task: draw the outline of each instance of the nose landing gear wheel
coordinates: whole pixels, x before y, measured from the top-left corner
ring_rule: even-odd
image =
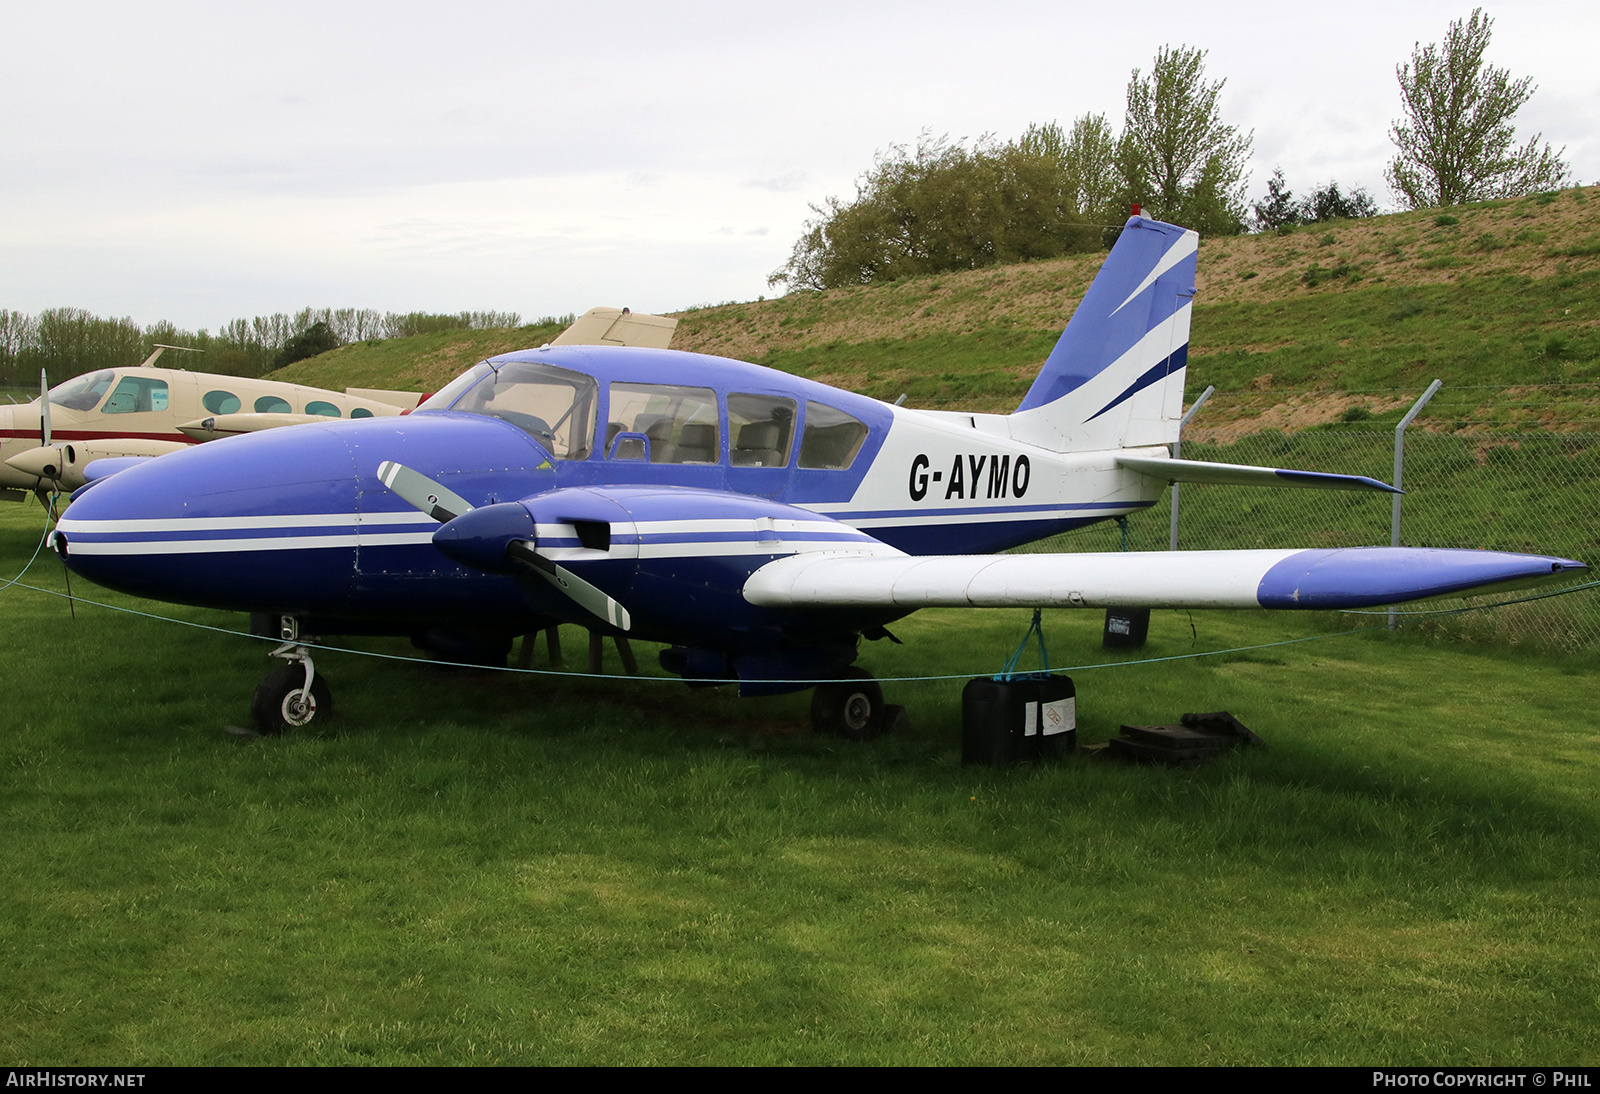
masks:
[[[333,705],[330,690],[321,675],[313,678],[309,696],[303,695],[306,674],[302,665],[292,663],[275,668],[266,674],[255,690],[251,706],[252,719],[259,732],[267,736],[277,736],[290,729],[303,728],[314,720],[327,718],[332,713]]]
[[[814,732],[831,734],[858,741],[870,740],[883,732],[885,725],[885,708],[881,687],[871,675],[863,670],[852,668],[841,674],[849,679],[839,682],[819,684],[814,689],[810,713]]]

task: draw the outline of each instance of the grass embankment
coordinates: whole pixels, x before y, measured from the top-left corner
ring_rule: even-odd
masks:
[[[245,720],[250,690],[269,663],[262,644],[79,605],[14,587],[0,592],[15,679],[0,747],[0,1055],[15,1064],[400,1063],[1228,1063],[1595,1064],[1600,1000],[1593,958],[1600,933],[1600,800],[1588,661],[1473,651],[1383,631],[1197,660],[1075,671],[1084,740],[1105,740],[1122,721],[1168,721],[1184,710],[1230,707],[1271,747],[1179,772],[1084,761],[995,772],[959,766],[959,682],[887,685],[912,711],[911,731],[860,747],[804,734],[805,695],[750,701],[666,683],[493,675],[328,653],[317,662],[333,685],[340,718],[298,738],[239,741],[220,727]],[[992,672],[1024,631],[1026,612],[923,612],[895,628],[907,645],[872,644],[862,660],[882,676]],[[1316,634],[1321,618],[1157,612],[1146,657]],[[1051,612],[1046,625],[1058,660],[1099,662],[1097,613]],[[36,508],[0,508],[0,554],[22,564],[41,529]],[[147,605],[75,584],[78,594],[230,627],[236,616]],[[26,580],[61,590],[61,568],[47,554]]]
[[[315,385],[337,390],[353,386],[432,393],[469,366],[486,357],[542,344],[559,334],[565,324],[549,322],[515,328],[486,330],[450,330],[403,338],[373,339],[350,344],[270,373],[269,379]]]
[[[1352,406],[1397,417],[1431,378],[1444,377],[1448,388],[1428,420],[1446,427],[1458,420],[1543,426],[1600,419],[1594,390],[1577,391],[1527,407],[1515,388],[1527,384],[1590,384],[1600,381],[1600,190],[1591,189],[1307,227],[1294,232],[1202,240],[1190,363],[1190,392],[1212,384],[1238,398],[1217,400],[1196,424],[1198,437],[1235,432],[1233,422],[1292,429],[1334,421]],[[683,311],[673,347],[750,360],[889,400],[906,393],[908,406],[1009,412],[1020,399],[1105,256],[1097,253],[1023,265],[905,279],[884,284]],[[458,332],[342,349],[273,375],[311,384],[432,388],[488,353],[537,344],[548,336],[522,330],[497,340],[480,332]]]

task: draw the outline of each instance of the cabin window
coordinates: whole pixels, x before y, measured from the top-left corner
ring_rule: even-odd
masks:
[[[93,409],[108,390],[116,375],[111,370],[103,370],[74,378],[58,385],[48,392],[49,402],[72,410],[85,411]]]
[[[223,415],[238,412],[242,404],[238,396],[225,390],[214,390],[206,393],[202,398],[204,408],[214,414]]]
[[[336,418],[341,416],[340,409],[332,403],[318,400],[307,403],[305,409],[306,414]]]
[[[798,405],[794,399],[767,395],[732,393],[728,397],[728,417],[732,445],[729,462],[734,466],[782,467],[788,465]]]
[[[269,395],[258,398],[254,404],[254,412],[259,413],[292,413],[292,408],[288,401],[278,396]]]
[[[450,408],[456,411],[497,417],[524,430],[558,459],[580,460],[589,457],[595,430],[598,385],[591,376],[541,363],[513,362],[494,367]],[[431,408],[438,397],[427,402]]]
[[[128,376],[119,383],[103,407],[103,413],[151,412],[165,410],[169,406],[168,386],[165,381],[146,377]]]
[[[816,402],[808,401],[799,461],[800,468],[842,470],[850,467],[868,435],[868,426],[845,412]]]
[[[374,416],[372,411],[366,408],[357,407],[351,410],[349,417],[352,419],[366,418],[370,418]]]
[[[639,434],[649,440],[649,458],[652,463],[703,464],[718,463],[721,456],[718,408],[716,396],[712,389],[669,385],[612,383],[610,387],[607,445],[620,434]]]

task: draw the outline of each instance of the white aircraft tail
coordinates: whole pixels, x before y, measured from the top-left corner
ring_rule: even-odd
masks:
[[[1138,216],[1130,219],[1025,398],[1007,421],[1012,437],[1059,452],[1090,451],[1169,444],[1179,439],[1199,236],[1194,231]]]

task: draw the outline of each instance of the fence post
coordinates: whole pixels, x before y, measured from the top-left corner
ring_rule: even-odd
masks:
[[[1392,484],[1398,491],[1402,486],[1404,458],[1404,433],[1409,425],[1442,386],[1441,379],[1435,379],[1396,426],[1394,448],[1393,479]],[[1391,527],[1391,547],[1399,547],[1401,543],[1401,510],[1402,494],[1397,493],[1392,496]],[[1388,616],[1388,626],[1392,630],[1398,626],[1396,609],[1391,606]]]
[[[1214,385],[1209,385],[1198,397],[1180,420],[1179,435],[1172,447],[1172,455],[1174,459],[1181,458],[1182,430],[1206,401],[1215,391]],[[1181,484],[1174,482],[1171,487],[1171,503],[1169,549],[1174,551],[1178,549],[1179,515],[1179,489]]]

